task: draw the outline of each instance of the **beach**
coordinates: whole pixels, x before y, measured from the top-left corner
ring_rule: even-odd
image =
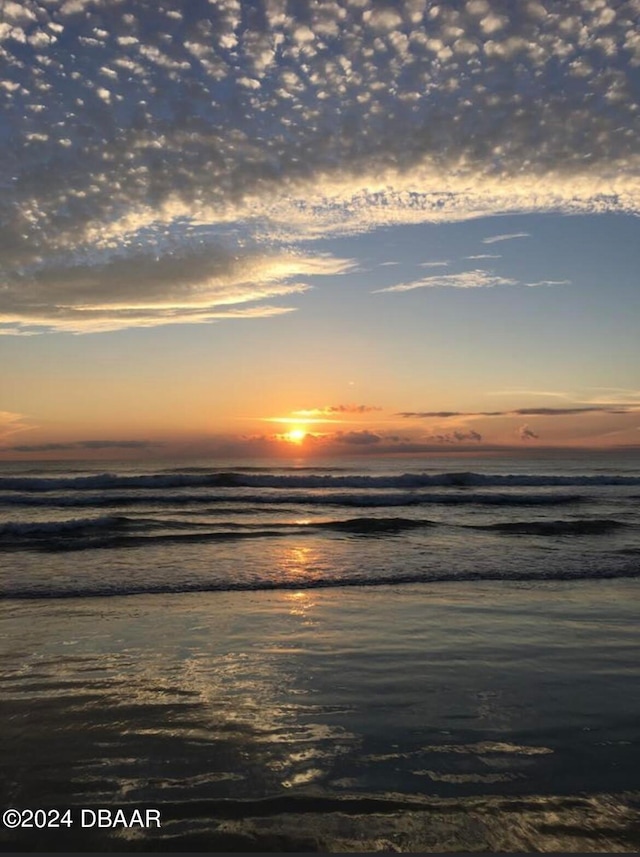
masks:
[[[640,289],[640,34],[640,0],[300,0],[0,0],[0,186],[0,794],[0,847],[17,852],[640,853]]]
[[[313,464],[175,462],[110,464],[65,462],[8,464],[0,480],[0,548],[2,555],[2,793],[13,829],[4,824],[3,843],[14,850],[310,851],[637,851],[640,688],[637,648],[640,536],[637,509],[640,469],[633,456],[567,457],[346,461]]]
[[[66,829],[5,833],[5,844],[14,849],[176,850],[479,851],[637,851],[639,670],[635,653],[638,580],[570,583],[477,584],[471,592],[461,584],[283,592],[185,594],[10,603],[3,622],[4,802],[17,808],[159,808],[162,829]]]

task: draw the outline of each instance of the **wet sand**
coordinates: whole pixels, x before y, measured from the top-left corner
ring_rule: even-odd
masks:
[[[636,654],[639,581],[604,581],[599,583],[507,584],[453,584],[273,593],[227,593],[10,603],[3,617],[2,803],[13,808],[73,808],[73,827],[3,833],[3,843],[14,850],[459,851],[637,851],[640,846],[638,815],[640,672]],[[83,830],[77,822],[81,808],[159,808],[162,829]]]

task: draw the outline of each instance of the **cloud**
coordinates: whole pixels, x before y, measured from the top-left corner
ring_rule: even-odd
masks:
[[[560,408],[521,408],[510,412],[515,415],[555,416],[561,416],[584,413],[597,412],[610,412],[612,411],[608,408],[586,406],[584,407]]]
[[[355,445],[361,446],[364,445],[368,446],[378,444],[383,440],[381,435],[365,430],[360,431],[340,432],[333,435],[332,441],[342,444]]]
[[[403,292],[423,288],[438,288],[442,287],[455,288],[482,288],[506,285],[517,285],[517,280],[501,277],[481,270],[465,271],[458,274],[434,275],[414,281],[403,283],[373,291],[372,294],[398,292]]]
[[[472,0],[465,4],[333,2],[308,4],[217,2],[69,0],[61,3],[6,0],[0,18],[2,117],[0,155],[5,176],[0,197],[0,309],[5,331],[87,331],[259,315],[217,310],[228,286],[230,299],[248,303],[251,283],[258,283],[267,247],[284,256],[311,241],[399,224],[451,221],[508,213],[542,211],[594,213],[640,211],[639,114],[636,83],[640,59],[636,0],[614,3],[561,0],[505,5]],[[147,280],[151,259],[180,258],[195,278],[163,291]],[[212,295],[200,240],[228,267]],[[295,293],[275,289],[307,282],[292,275],[271,284],[255,302]],[[142,276],[139,304],[113,276],[130,265],[131,283]],[[110,288],[126,292],[122,309],[108,309]],[[85,302],[79,308],[67,284],[74,281]],[[236,274],[246,265],[257,275],[240,282]],[[485,244],[517,236],[490,236]],[[272,307],[265,315],[292,308]]]
[[[49,443],[26,445],[17,445],[9,447],[12,451],[34,453],[56,451],[63,451],[84,449],[91,450],[120,449],[134,449],[139,450],[162,446],[162,443],[145,440],[87,440],[67,443]]]
[[[561,285],[571,285],[571,280],[566,279],[562,280],[544,280],[525,284],[530,287],[547,286],[549,287]]]
[[[493,391],[488,395],[499,395],[518,396],[523,395],[553,397],[567,399],[577,401],[581,401],[582,399],[565,392],[556,391],[526,390],[519,389],[517,390],[505,390]]]
[[[455,446],[460,449],[465,450],[472,448],[483,441],[482,435],[476,431],[458,431],[424,436],[418,439],[407,437],[401,435],[363,430],[364,431],[340,432],[317,436],[313,440],[316,448],[322,448],[328,451],[333,450],[339,453],[345,446],[357,451],[375,450],[377,454],[395,453],[408,454],[418,454],[424,452],[436,451],[443,446]]]
[[[487,443],[477,431],[458,431],[415,438],[379,431],[366,430],[364,431],[321,433],[308,432],[300,445],[293,446],[287,434],[260,434],[241,436],[213,436],[190,443],[189,450],[192,454],[196,447],[200,455],[235,457],[290,456],[293,450],[303,451],[305,457],[323,456],[384,455],[414,455],[455,450],[456,453],[477,453],[479,443],[483,451],[516,451],[517,447],[509,445]],[[178,445],[172,449],[179,450]]]
[[[590,400],[593,404],[597,404],[607,406],[615,406],[640,405],[640,390],[636,390],[627,388],[611,387],[594,387],[595,390],[603,390],[605,394],[600,394],[596,396],[592,396]]]
[[[429,442],[433,442],[441,444],[455,444],[472,442],[473,443],[480,443],[483,439],[482,435],[476,431],[471,430],[466,432],[460,431],[455,431],[451,433],[439,434],[426,436],[422,441]]]
[[[502,258],[502,256],[498,254],[477,254],[464,257],[468,260],[476,260],[497,259]]]
[[[105,440],[87,440],[77,442],[76,446],[81,448],[92,449],[106,449],[113,448],[142,449],[163,445],[159,442],[144,440],[117,440],[113,441]]]
[[[360,414],[369,413],[383,410],[378,406],[347,404],[340,404],[338,405],[328,406],[317,408],[298,410],[293,412],[293,416],[306,417],[339,414]]]
[[[52,330],[82,333],[115,330],[125,327],[149,327],[167,324],[206,322],[222,318],[265,317],[291,311],[292,307],[279,307],[261,303],[250,308],[243,305],[302,293],[310,288],[309,283],[296,281],[298,277],[312,277],[342,274],[353,265],[350,261],[331,257],[279,253],[271,254],[255,252],[237,256],[217,245],[190,251],[166,252],[163,256],[144,253],[120,254],[100,263],[79,260],[75,264],[62,262],[19,276],[4,289],[0,325],[19,326],[26,330],[41,327]]]
[[[505,241],[510,240],[521,238],[531,237],[529,233],[519,232],[521,233],[503,234],[497,235],[483,239],[482,244],[492,244]]]
[[[343,454],[348,451],[359,452],[368,450],[385,451],[402,451],[411,443],[410,439],[392,434],[366,430],[323,432],[307,432],[302,442],[305,454]],[[218,453],[229,455],[265,454],[274,455],[291,451],[291,439],[289,433],[256,434],[224,439],[213,439],[211,449]]]
[[[369,26],[378,31],[390,31],[395,29],[402,24],[402,17],[395,9],[390,6],[386,8],[382,7],[371,10],[365,11],[362,16],[363,21]]]
[[[518,435],[522,441],[528,441],[540,438],[539,435],[535,432],[527,425],[522,425],[518,430]]]
[[[592,405],[576,407],[558,408],[543,407],[539,408],[524,408],[496,411],[461,412],[457,411],[400,412],[395,415],[408,419],[440,419],[482,417],[540,416],[557,417],[588,413],[611,413],[616,414],[631,413],[636,409],[632,406],[616,405]],[[637,407],[640,408],[640,402]]]
[[[22,414],[8,411],[0,411],[0,444],[4,444],[9,438],[18,433],[35,428],[28,423],[26,416]]]
[[[453,411],[437,411],[433,412],[400,412],[395,415],[405,418],[444,418],[457,417],[463,415],[461,412]]]

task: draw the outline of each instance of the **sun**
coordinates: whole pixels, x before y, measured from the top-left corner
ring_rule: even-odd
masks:
[[[299,444],[303,441],[307,433],[303,428],[297,427],[289,431],[290,432],[285,433],[284,437],[287,441],[292,443]]]

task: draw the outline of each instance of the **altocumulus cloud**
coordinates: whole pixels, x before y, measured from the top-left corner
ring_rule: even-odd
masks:
[[[2,192],[0,196],[0,332],[91,331],[278,313],[293,308],[279,303],[302,293],[316,275],[345,273],[350,261],[296,251],[299,242],[391,224],[460,219],[507,212],[542,210],[587,212],[640,210],[638,77],[640,68],[639,0],[522,0],[476,0],[438,5],[422,0],[375,3],[364,0],[320,0],[312,4],[263,0],[164,0],[155,4],[135,0],[5,0],[0,9],[0,74]]]

